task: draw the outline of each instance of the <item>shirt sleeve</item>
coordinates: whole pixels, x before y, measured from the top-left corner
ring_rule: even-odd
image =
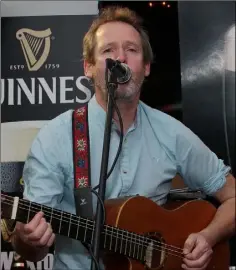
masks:
[[[27,158],[25,162],[23,173],[24,189],[23,195],[25,199],[52,207],[60,209],[60,202],[63,195],[64,175],[62,167],[60,161],[61,152],[60,148],[62,148],[61,136],[60,132],[57,132],[58,128],[55,122],[50,123],[41,129],[33,142]]]
[[[212,195],[220,189],[224,185],[226,180],[226,176],[229,172],[231,168],[225,165],[224,161],[218,158],[215,153],[210,150],[200,139],[197,135],[196,135],[188,128],[181,124],[178,128],[176,139],[176,149],[177,169],[180,174],[183,178],[185,183],[189,188],[194,190],[197,189],[201,190],[208,195]]]

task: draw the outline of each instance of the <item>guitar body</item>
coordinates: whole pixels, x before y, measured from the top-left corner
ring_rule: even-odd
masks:
[[[196,200],[187,202],[173,209],[168,205],[161,207],[145,197],[138,196],[136,197],[116,199],[107,200],[105,205],[106,209],[106,224],[146,236],[151,233],[153,239],[158,241],[154,243],[163,243],[162,247],[152,253],[151,265],[148,266],[138,261],[113,253],[104,253],[104,263],[107,270],[138,270],[151,269],[174,270],[181,270],[182,258],[180,253],[189,234],[200,231],[210,223],[214,216],[216,211],[215,207],[206,201],[202,200]],[[227,242],[223,242],[216,245],[214,249],[213,257],[207,269],[208,270],[228,270],[230,263],[230,256],[229,247]],[[176,254],[176,257],[170,254]]]

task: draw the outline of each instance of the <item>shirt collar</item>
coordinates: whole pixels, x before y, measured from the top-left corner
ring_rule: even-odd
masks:
[[[105,111],[97,101],[96,99],[96,95],[94,94],[90,100],[88,105],[89,113],[92,113],[93,117],[102,125],[103,128],[105,125],[106,117],[106,113]],[[135,129],[139,126],[141,117],[140,116],[141,112],[140,105],[140,101],[138,104],[137,111],[136,115],[135,120],[128,130],[128,132]],[[112,128],[115,129],[116,129],[116,125],[114,119],[113,122]]]

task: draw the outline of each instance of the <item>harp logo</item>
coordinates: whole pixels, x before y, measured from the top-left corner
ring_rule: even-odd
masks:
[[[26,28],[22,28],[16,32],[16,37],[20,42],[21,46],[27,65],[29,71],[36,71],[40,69],[47,59],[50,51],[51,43],[51,38],[50,38],[52,33],[50,28],[47,29],[42,31],[37,31],[30,29]]]

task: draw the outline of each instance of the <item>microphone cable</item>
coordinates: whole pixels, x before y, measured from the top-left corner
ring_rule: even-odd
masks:
[[[120,139],[119,144],[116,155],[110,170],[107,175],[107,179],[108,179],[114,169],[120,154],[122,149],[123,140],[124,134],[123,127],[123,123],[121,115],[118,107],[116,103],[114,98],[109,91],[108,78],[108,68],[106,68],[105,76],[106,86],[108,90],[108,93],[111,99],[118,117],[119,122],[120,126]],[[95,190],[99,188],[99,185],[98,185],[93,188]]]

